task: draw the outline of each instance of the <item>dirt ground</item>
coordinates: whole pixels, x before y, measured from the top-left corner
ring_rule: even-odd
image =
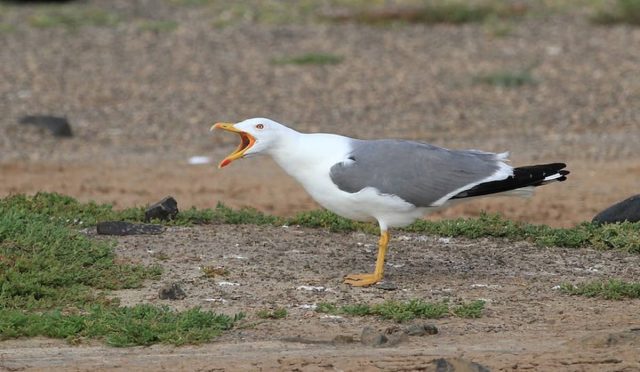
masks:
[[[364,138],[407,138],[453,148],[510,151],[513,165],[564,161],[572,172],[567,182],[542,187],[532,199],[483,199],[443,211],[429,218],[448,218],[477,215],[482,210],[502,213],[510,219],[567,227],[592,218],[599,210],[640,191],[640,68],[640,29],[629,26],[600,27],[589,23],[581,10],[530,16],[508,24],[509,32],[501,37],[492,33],[490,25],[394,25],[385,27],[317,22],[256,22],[249,15],[220,27],[216,22],[223,12],[217,6],[179,6],[179,1],[88,0],[82,5],[117,15],[121,22],[108,26],[85,25],[80,30],[34,27],[31,22],[42,10],[39,5],[0,5],[0,130],[0,195],[56,191],[86,200],[112,203],[118,208],[150,204],[169,194],[177,198],[180,209],[213,207],[219,200],[233,207],[250,206],[269,213],[289,215],[318,206],[268,158],[241,160],[220,171],[214,165],[236,146],[236,137],[208,131],[212,123],[265,115],[306,132],[329,132]],[[96,343],[74,347],[59,341],[39,339],[0,342],[0,370],[177,370],[413,370],[439,356],[460,356],[498,370],[640,371],[638,300],[617,302],[564,296],[552,288],[562,282],[612,277],[638,281],[640,257],[586,250],[540,249],[524,243],[489,240],[472,241],[397,234],[392,239],[386,277],[399,288],[394,290],[348,288],[339,280],[344,274],[372,269],[376,237],[305,229],[244,226],[207,226],[190,229],[169,228],[162,236],[119,238],[118,253],[125,259],[166,266],[163,281],[181,281],[189,297],[167,304],[180,308],[197,305],[231,314],[241,310],[255,318],[254,310],[284,305],[290,316],[234,330],[212,343],[200,346],[115,349]],[[302,307],[325,300],[345,303],[415,298],[489,301],[481,319],[448,318],[434,321],[440,334],[408,338],[394,348],[373,348],[357,343],[363,326],[390,327],[394,324],[369,318],[328,318]],[[45,131],[17,124],[22,115],[57,114],[70,119],[74,137],[58,140]],[[518,71],[530,67],[535,84],[509,89],[473,83],[476,76],[493,72]],[[277,65],[271,60],[311,52],[332,53],[344,58],[338,65]],[[118,293],[124,303],[157,302],[158,281],[141,290]],[[198,267],[223,264],[230,272],[228,278],[204,279]],[[149,21],[175,20],[173,30],[148,30]],[[210,156],[212,164],[188,165],[191,156]],[[331,341],[338,335],[353,336],[356,342],[338,346]],[[296,289],[303,285],[325,287],[321,292]],[[158,251],[168,256],[166,262],[152,258]],[[240,285],[220,285],[221,280]]]
[[[358,233],[340,234],[309,228],[212,225],[191,228],[169,228],[161,235],[118,238],[117,253],[122,259],[135,262],[161,264],[165,269],[162,280],[139,289],[114,292],[127,305],[148,302],[169,305],[178,309],[196,306],[229,314],[241,311],[248,315],[243,324],[208,345],[181,347],[159,346],[118,349],[94,343],[78,346],[42,339],[1,342],[0,367],[9,370],[291,370],[304,371],[337,370],[417,370],[439,357],[459,357],[479,363],[493,370],[580,371],[640,371],[640,317],[637,311],[640,300],[608,301],[564,295],[555,287],[561,283],[613,277],[634,281],[640,274],[640,256],[581,249],[538,248],[528,243],[488,239],[472,240],[439,238],[416,234],[394,234],[386,266],[386,280],[396,285],[395,291],[378,288],[353,288],[341,283],[345,274],[372,270],[375,254],[375,236]],[[447,318],[412,322],[434,324],[440,332],[436,335],[408,336],[397,345],[381,348],[360,344],[360,333],[367,326],[382,330],[395,327],[396,323],[369,317],[329,316],[312,311],[310,306],[322,302],[341,304],[376,303],[389,299],[406,300],[415,298],[436,301],[448,299],[453,303],[482,299],[486,301],[485,315],[478,319]],[[179,282],[188,296],[182,300],[158,300],[158,291],[162,283]],[[285,319],[263,320],[255,316],[258,310],[285,307],[289,313]],[[212,278],[204,277],[202,266],[224,266],[227,275]]]

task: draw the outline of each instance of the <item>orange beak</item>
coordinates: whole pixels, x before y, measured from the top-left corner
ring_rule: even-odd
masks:
[[[218,168],[222,168],[228,165],[233,161],[237,159],[242,158],[247,150],[253,146],[256,141],[254,137],[247,133],[237,129],[233,123],[215,123],[211,128],[211,130],[216,129],[222,129],[230,132],[237,133],[240,137],[241,141],[237,148],[230,154],[219,163]]]

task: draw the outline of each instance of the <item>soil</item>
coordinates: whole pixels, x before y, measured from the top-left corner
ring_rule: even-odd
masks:
[[[114,292],[124,305],[143,303],[165,304],[177,309],[199,307],[228,314],[243,312],[248,316],[239,326],[210,343],[198,346],[173,347],[161,345],[121,349],[108,347],[95,342],[79,346],[43,339],[3,341],[0,353],[0,367],[9,370],[300,370],[414,370],[422,368],[437,358],[463,358],[496,370],[640,371],[640,317],[637,311],[640,300],[609,301],[564,295],[557,288],[558,284],[613,277],[634,281],[640,274],[640,256],[583,249],[539,248],[529,243],[490,239],[439,238],[417,234],[396,234],[392,237],[386,267],[385,282],[395,290],[385,290],[380,287],[354,288],[341,283],[347,273],[371,271],[375,257],[375,236],[358,233],[342,234],[293,226],[273,227],[222,225],[196,227],[170,227],[162,235],[118,237],[116,250],[122,260],[161,265],[165,268],[161,281],[149,283],[142,288]],[[436,335],[408,336],[395,345],[376,347],[359,343],[363,327],[385,330],[407,325],[370,317],[330,316],[316,312],[310,307],[320,302],[339,304],[378,303],[388,299],[407,300],[416,298],[435,301],[447,299],[453,304],[481,299],[487,302],[483,317],[476,319],[451,317],[435,320],[415,320],[408,324],[434,324],[439,331]],[[159,300],[158,293],[163,284],[178,282],[188,296],[181,300]],[[287,318],[266,320],[256,317],[257,310],[281,308],[287,309]],[[225,273],[212,278],[203,275],[203,266],[224,267]]]
[[[241,160],[220,171],[214,165],[237,144],[234,136],[207,132],[212,123],[265,115],[305,132],[329,132],[364,138],[407,138],[453,148],[475,148],[491,151],[510,150],[513,165],[564,161],[572,172],[567,182],[542,187],[532,199],[486,198],[443,211],[427,218],[474,216],[485,210],[526,222],[568,226],[587,220],[606,207],[639,191],[640,51],[640,29],[625,25],[602,27],[590,24],[582,12],[527,17],[509,24],[510,32],[503,38],[492,34],[485,24],[368,26],[351,24],[254,22],[247,17],[221,28],[213,24],[220,10],[213,6],[180,6],[172,1],[87,0],[82,5],[117,14],[121,22],[112,26],[85,26],[80,30],[34,27],[29,23],[41,10],[37,4],[0,6],[2,20],[0,66],[0,195],[56,191],[87,201],[109,202],[118,208],[151,204],[170,194],[177,199],[180,209],[214,207],[219,200],[232,207],[250,206],[272,214],[287,215],[319,207],[268,158]],[[195,305],[231,314],[242,310],[249,315],[247,326],[230,331],[212,343],[200,346],[112,349],[97,342],[76,346],[45,338],[0,342],[0,370],[105,369],[264,370],[413,370],[438,357],[462,357],[498,370],[640,371],[638,300],[612,301],[565,296],[553,288],[562,282],[613,277],[638,281],[639,257],[591,250],[541,249],[528,244],[496,240],[441,239],[411,234],[393,235],[386,276],[399,289],[351,288],[340,283],[343,274],[372,270],[376,237],[305,229],[217,225],[192,228],[169,228],[162,236],[118,238],[118,253],[123,259],[166,266],[164,278],[139,290],[117,293],[125,305],[151,301],[182,309]],[[394,348],[374,348],[357,343],[365,325],[383,329],[395,324],[370,318],[330,318],[301,307],[322,301],[369,302],[414,298],[489,301],[482,319],[447,318],[431,322],[441,330],[436,336],[409,337]],[[67,116],[75,137],[61,140],[40,129],[19,124],[20,117],[37,114]],[[473,78],[490,72],[518,71],[529,67],[537,83],[511,89],[478,84]],[[333,53],[345,58],[337,65],[316,66],[278,65],[271,60],[311,52]],[[169,302],[157,299],[160,285],[179,280],[187,292],[187,299]],[[260,322],[255,309],[287,307],[288,318]],[[175,19],[176,30],[152,31],[142,27],[147,21]],[[206,279],[198,267],[224,265],[229,277]],[[210,156],[212,164],[188,165],[191,156]],[[354,337],[355,343],[334,344],[338,335]],[[296,289],[303,285],[325,287],[321,292]],[[220,285],[221,280],[240,285]]]

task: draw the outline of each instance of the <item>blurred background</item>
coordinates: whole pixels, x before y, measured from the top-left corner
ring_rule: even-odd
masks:
[[[529,201],[510,198],[484,199],[441,212],[431,218],[474,216],[483,210],[502,213],[511,219],[566,227],[585,220],[612,203],[639,192],[640,181],[640,0],[425,1],[287,0],[72,0],[68,1],[0,1],[0,196],[51,190],[85,200],[113,203],[118,208],[151,204],[169,194],[177,198],[180,207],[214,207],[219,200],[232,207],[250,206],[272,214],[287,215],[319,207],[267,157],[242,160],[220,171],[215,165],[237,145],[238,138],[227,133],[209,133],[209,127],[216,121],[237,121],[256,116],[269,117],[301,131],[337,133],[360,138],[401,138],[425,141],[451,148],[472,148],[490,151],[511,151],[512,165],[564,161],[572,172],[568,182],[544,187]]]

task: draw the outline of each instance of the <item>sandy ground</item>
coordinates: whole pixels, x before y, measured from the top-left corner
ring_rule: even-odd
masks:
[[[638,161],[640,77],[638,66],[640,55],[640,29],[627,26],[599,27],[589,24],[583,15],[562,14],[527,18],[510,25],[511,31],[506,37],[495,37],[482,25],[407,25],[391,27],[372,27],[349,24],[267,24],[244,21],[218,29],[211,24],[215,8],[174,6],[171,2],[119,1],[108,2],[88,1],[86,6],[116,14],[122,21],[113,27],[83,27],[80,32],[61,28],[40,29],[28,25],[42,10],[36,6],[5,7],[0,16],[15,29],[0,33],[3,52],[0,56],[0,129],[0,195],[45,190],[62,192],[82,199],[109,202],[118,207],[150,204],[171,193],[182,206],[212,207],[218,200],[233,206],[251,206],[267,212],[288,215],[317,206],[269,160],[250,159],[219,172],[213,167],[237,142],[233,135],[207,132],[215,121],[237,121],[254,116],[269,116],[302,131],[338,133],[363,138],[403,138],[425,141],[448,147],[510,152],[513,165],[566,161],[572,173],[569,181],[545,191],[529,202],[481,202],[444,213],[446,217],[476,215],[483,209],[502,212],[510,218],[565,227],[589,219],[600,209],[639,192],[640,166]],[[70,139],[54,139],[45,131],[18,124],[19,117],[34,114],[67,115],[75,136]],[[531,65],[536,84],[510,89],[473,83],[476,76],[492,72],[519,71]],[[345,58],[341,64],[322,66],[276,65],[271,60],[311,52],[333,53]],[[153,32],[141,28],[146,22],[173,19],[178,25],[173,31]],[[187,166],[188,158],[195,155],[211,156],[213,166]]]
[[[319,23],[260,23],[247,16],[222,28],[212,21],[221,15],[217,7],[185,7],[169,1],[91,1],[82,4],[117,15],[121,22],[110,26],[85,26],[78,30],[33,27],[29,22],[43,10],[36,5],[0,7],[0,44],[0,195],[56,191],[87,200],[113,203],[118,208],[150,204],[169,194],[177,198],[180,207],[213,207],[219,200],[233,207],[249,206],[283,216],[318,206],[268,158],[243,159],[220,171],[214,165],[235,146],[236,137],[207,131],[215,121],[238,121],[251,116],[268,116],[303,131],[337,133],[364,138],[404,138],[430,142],[441,146],[511,152],[514,166],[564,160],[572,172],[567,182],[545,186],[531,200],[485,199],[443,211],[432,218],[472,216],[486,210],[527,222],[567,226],[587,220],[603,208],[640,190],[640,105],[640,29],[627,26],[598,27],[588,23],[582,13],[527,17],[511,24],[508,35],[498,38],[483,24],[456,26],[399,25],[386,27]],[[97,343],[74,347],[52,340],[14,340],[0,344],[0,370],[92,369],[282,370],[412,370],[439,356],[461,356],[497,370],[638,371],[638,300],[616,302],[563,296],[552,288],[561,282],[601,277],[638,278],[638,258],[621,254],[536,248],[527,244],[488,240],[472,241],[415,236],[394,236],[387,273],[399,290],[388,292],[376,288],[354,289],[340,284],[342,274],[371,269],[375,237],[294,228],[282,229],[245,226],[209,226],[192,229],[171,229],[161,236],[119,239],[119,255],[144,262],[154,262],[147,250],[167,253],[165,280],[182,280],[189,296],[184,301],[169,303],[178,308],[197,305],[230,313],[285,305],[289,317],[230,332],[211,344],[194,347],[107,348]],[[330,342],[336,334],[358,337],[365,324],[385,328],[393,324],[366,318],[327,319],[298,306],[326,300],[344,302],[410,298],[489,299],[486,315],[478,320],[438,319],[439,335],[407,339],[396,348],[374,349],[356,343],[336,346]],[[53,139],[47,132],[18,124],[19,117],[36,113],[68,116],[75,136],[69,139]],[[491,72],[522,70],[530,65],[537,83],[510,90],[474,83],[474,77]],[[333,53],[345,58],[340,64],[323,66],[276,65],[271,60],[311,52]],[[225,287],[201,276],[198,265],[224,264],[237,286]],[[137,291],[119,293],[127,303],[157,302],[158,282]],[[175,30],[151,31],[142,27],[150,21],[176,20]],[[194,166],[186,162],[193,155],[211,156],[214,164]],[[298,285],[316,285],[332,289],[319,292],[297,291]],[[323,343],[282,341],[298,335]],[[206,299],[226,299],[224,304]]]
[[[622,253],[534,247],[530,243],[488,239],[475,240],[438,238],[416,234],[396,234],[391,239],[385,279],[398,289],[353,288],[341,283],[343,274],[371,271],[375,255],[375,237],[359,233],[339,234],[308,228],[212,225],[192,228],[168,228],[163,235],[119,238],[116,250],[121,258],[135,262],[161,264],[165,269],[162,280],[139,289],[114,292],[125,305],[146,302],[169,305],[178,309],[196,306],[229,314],[243,311],[248,315],[241,325],[210,344],[184,347],[159,346],[118,349],[91,343],[76,347],[44,339],[5,341],[0,344],[0,367],[9,370],[288,370],[307,371],[330,370],[418,370],[439,357],[459,357],[479,363],[493,370],[580,371],[640,371],[640,317],[637,311],[640,300],[608,301],[563,295],[554,287],[562,283],[613,277],[632,280],[640,276],[640,256]],[[369,317],[329,317],[309,309],[310,305],[326,302],[342,305],[358,303],[378,303],[388,299],[405,300],[414,298],[436,301],[447,299],[452,303],[482,299],[486,301],[486,310],[480,319],[447,318],[413,322],[434,324],[440,332],[436,335],[408,336],[396,346],[381,348],[360,344],[360,333],[367,326],[380,330],[396,327],[396,323]],[[159,300],[157,296],[161,284],[178,281],[188,295],[184,300]],[[289,313],[285,319],[263,320],[256,316],[257,310],[285,307]],[[223,266],[229,273],[213,278],[204,277],[201,266]]]

